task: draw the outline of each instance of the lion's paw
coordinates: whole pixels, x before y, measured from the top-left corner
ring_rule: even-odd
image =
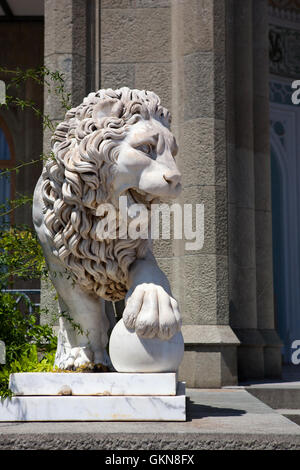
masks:
[[[60,355],[59,361],[56,361],[55,365],[60,369],[70,370],[74,370],[78,368],[86,367],[87,368],[92,366],[93,360],[93,353],[90,348],[86,347],[73,347],[64,351],[64,354]]]
[[[149,338],[157,337],[163,340],[167,340],[174,336],[180,329],[181,325],[181,316],[178,307],[177,301],[166,292],[162,286],[151,283],[145,283],[137,286],[128,299],[123,314],[123,319],[125,326],[129,329],[134,329],[140,337]]]
[[[89,369],[93,370],[96,367],[101,365],[109,369],[111,366],[111,362],[108,355],[106,351],[93,351],[88,347],[84,346],[82,347],[75,347],[67,349],[64,354],[60,356],[59,360],[55,361],[55,366],[59,369],[66,370]]]

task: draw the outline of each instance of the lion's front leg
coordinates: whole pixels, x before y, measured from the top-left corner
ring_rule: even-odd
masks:
[[[77,309],[73,303],[72,309],[66,305],[61,296],[59,296],[60,313],[59,324],[58,343],[55,361],[55,366],[61,369],[65,369],[70,370],[80,368],[93,368],[96,366],[104,366],[111,367],[111,363],[108,355],[106,351],[108,323],[104,310],[104,301],[99,298],[98,301],[92,301],[81,295],[80,299],[73,290],[72,294],[77,304]]]
[[[146,259],[142,260],[137,260],[132,266],[130,273],[130,288],[126,297],[126,305],[123,314],[124,323],[127,328],[135,330],[139,336],[149,338],[157,337],[163,340],[168,340],[180,330],[181,324],[181,317],[177,302],[172,296],[169,284],[167,278],[158,266],[152,254],[150,252]]]
[[[58,339],[58,344],[55,361],[55,366],[62,369],[75,369],[79,367],[90,367],[100,364],[105,366],[112,367],[106,349],[108,342],[108,332],[112,325],[105,310],[105,304],[104,300],[85,291],[73,281],[67,273],[64,266],[60,261],[53,253],[53,247],[47,236],[47,230],[45,229],[43,208],[42,191],[43,178],[41,177],[37,185],[34,196],[33,215],[34,226],[41,244],[48,265],[50,276],[59,298],[60,313]]]
[[[110,321],[106,313],[104,300],[86,292],[79,286],[70,279],[58,262],[48,255],[48,264],[52,281],[58,294],[60,311],[58,339],[58,343],[55,361],[55,366],[61,369],[73,370],[82,367],[87,368],[91,368],[95,366],[106,366],[111,369],[111,362],[107,353],[106,349],[108,342],[108,331],[111,326]]]

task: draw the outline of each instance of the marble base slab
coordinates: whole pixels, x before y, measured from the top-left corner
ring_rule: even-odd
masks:
[[[177,388],[177,394],[174,396],[15,396],[0,403],[0,422],[57,421],[186,421],[186,408],[185,383],[179,382]]]
[[[69,373],[34,373],[17,373],[11,374],[9,387],[14,395],[38,396],[65,395],[100,395],[109,396],[126,395],[133,396],[137,395],[148,396],[176,396],[176,373]]]

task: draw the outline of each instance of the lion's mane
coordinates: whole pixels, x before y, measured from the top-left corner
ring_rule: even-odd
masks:
[[[108,89],[89,94],[79,106],[68,111],[63,122],[58,125],[51,140],[52,157],[46,163],[43,170],[43,179],[42,194],[44,205],[44,219],[47,235],[51,240],[53,252],[61,261],[67,270],[82,288],[105,299],[115,301],[124,298],[128,289],[128,269],[134,260],[144,257],[148,247],[148,240],[138,239],[103,239],[99,233],[100,217],[95,214],[100,204],[112,202],[112,182],[115,174],[119,143],[128,133],[132,125],[140,120],[157,116],[169,126],[170,116],[167,110],[160,105],[159,97],[151,92],[122,88],[117,90]],[[94,111],[101,107],[105,108],[106,103],[112,112],[97,119]]]

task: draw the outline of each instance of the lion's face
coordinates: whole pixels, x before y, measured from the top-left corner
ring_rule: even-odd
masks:
[[[64,121],[58,125],[52,139],[52,149],[56,159],[49,159],[44,168],[42,191],[45,215],[44,222],[47,237],[51,239],[53,253],[69,271],[83,288],[106,299],[117,300],[124,298],[128,287],[128,274],[130,265],[138,258],[143,258],[149,250],[149,241],[142,238],[110,239],[108,243],[101,234],[102,220],[98,213],[98,208],[108,203],[118,206],[120,196],[127,196],[127,207],[139,202],[150,208],[151,203],[160,203],[177,197],[181,189],[180,181],[181,177],[174,159],[177,152],[176,141],[169,129],[170,117],[168,110],[160,105],[160,100],[154,93],[143,90],[132,90],[125,87],[118,90],[101,90],[88,96],[81,105],[68,111]]]
[[[118,158],[116,163],[115,176],[113,183],[113,193],[116,198],[125,193],[130,194],[134,202],[146,204],[148,206],[152,203],[157,201],[167,201],[177,197],[181,190],[181,175],[176,165],[174,158],[178,149],[175,138],[167,127],[161,122],[153,117],[147,120],[141,120],[133,125],[129,132],[120,145]]]

